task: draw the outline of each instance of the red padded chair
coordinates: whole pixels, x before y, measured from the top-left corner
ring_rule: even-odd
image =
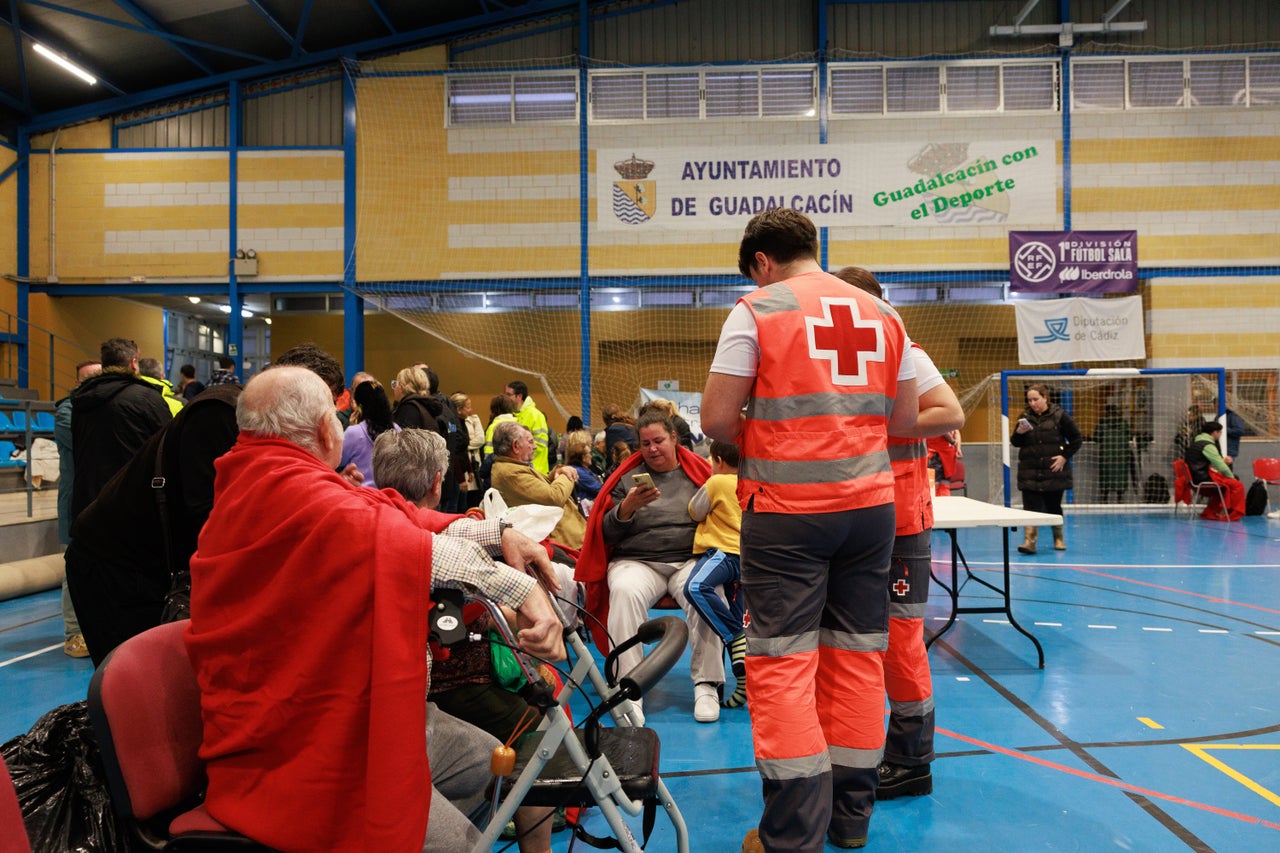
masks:
[[[943,481],[947,486],[951,494],[955,495],[967,493],[966,478],[966,471],[963,459],[957,458],[955,461],[954,468],[951,477]]]
[[[224,827],[209,815],[200,801],[206,783],[204,765],[198,754],[202,738],[200,692],[182,637],[190,620],[163,624],[132,637],[113,650],[96,670],[89,686],[88,713],[99,745],[114,809],[144,845],[153,850],[264,850],[268,849]]]
[[[1175,459],[1173,463],[1174,473],[1175,516],[1178,514],[1179,507],[1185,504],[1188,508],[1188,515],[1196,506],[1208,504],[1211,498],[1217,497],[1220,506],[1225,507],[1225,494],[1221,486],[1212,480],[1207,480],[1197,484],[1192,482],[1189,468],[1183,459]]]
[[[1268,488],[1268,498],[1267,511],[1271,507],[1269,487],[1280,486],[1280,458],[1260,458],[1254,460],[1252,469],[1254,477],[1264,483]]]
[[[7,767],[2,757],[0,757],[0,853],[30,853],[31,850],[16,792]]]

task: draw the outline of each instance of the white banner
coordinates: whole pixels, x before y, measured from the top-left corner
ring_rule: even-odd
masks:
[[[695,443],[700,442],[704,437],[700,422],[700,413],[702,398],[702,392],[686,392],[671,390],[657,390],[640,388],[640,404],[657,399],[669,400],[675,404],[680,415],[690,426],[692,438]]]
[[[1022,365],[1054,364],[1068,362],[1109,361],[1146,358],[1141,296],[1108,299],[1080,297],[1075,298],[1015,302],[1019,360]]]
[[[802,211],[820,227],[960,225],[996,224],[1013,228],[1039,226],[1058,221],[1056,147],[1052,141],[971,141],[963,142],[913,142],[690,149],[637,148],[597,150],[597,227],[608,230],[699,229],[742,229],[750,217],[766,209],[786,207]]]

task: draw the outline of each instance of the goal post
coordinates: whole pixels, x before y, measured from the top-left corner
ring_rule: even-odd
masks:
[[[1171,498],[1173,460],[1180,457],[1197,423],[1211,419],[1226,424],[1226,370],[1219,368],[1121,368],[1000,371],[1000,395],[1003,490],[1004,505],[1012,507],[1016,493],[1017,460],[1010,441],[1012,423],[1024,407],[1025,389],[1034,384],[1046,385],[1049,400],[1061,406],[1072,418],[1086,441],[1071,461],[1074,485],[1065,502],[1077,507],[1111,505],[1156,506],[1167,504]],[[1155,499],[1161,489],[1159,477],[1163,479],[1164,500]],[[1225,430],[1220,440],[1225,454]]]

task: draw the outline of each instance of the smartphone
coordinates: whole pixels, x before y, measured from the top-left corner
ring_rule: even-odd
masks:
[[[649,473],[638,473],[632,475],[632,480],[637,487],[644,488],[655,488],[653,480]]]
[[[1017,423],[1020,426],[1024,425],[1030,427],[1031,425],[1028,419],[1024,418],[1020,418]]]

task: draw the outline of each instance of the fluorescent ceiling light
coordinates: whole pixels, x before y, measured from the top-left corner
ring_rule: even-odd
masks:
[[[219,304],[217,307],[222,313],[229,314],[231,313],[231,309],[230,305]]]
[[[188,296],[190,303],[195,304],[199,304],[201,301],[200,297],[196,296]]]
[[[37,42],[33,44],[35,52],[45,57],[90,85],[96,84],[97,79],[91,74],[66,58]]]
[[[241,313],[242,318],[248,319],[254,317],[254,315],[252,311],[246,308],[242,308]]]

